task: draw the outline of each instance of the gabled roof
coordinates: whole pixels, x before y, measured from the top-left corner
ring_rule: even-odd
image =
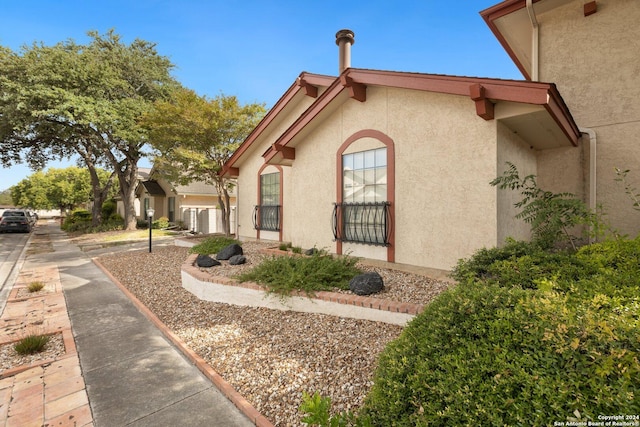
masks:
[[[480,14],[503,47],[526,79],[530,80],[532,75],[532,55],[533,33],[531,20],[526,5],[526,0],[506,0],[480,12]],[[569,2],[573,0],[532,0],[532,10],[535,15],[540,15]]]
[[[260,135],[270,126],[279,120],[282,120],[282,116],[286,115],[291,104],[297,104],[300,98],[306,96],[317,98],[320,88],[325,88],[331,85],[336,78],[331,76],[322,75],[303,72],[298,76],[294,82],[254,129],[226,163],[220,174],[224,176],[237,176],[237,171],[233,170],[233,166],[238,159],[248,150]]]
[[[567,107],[554,84],[537,82],[468,77],[348,68],[338,78],[334,78],[328,88],[283,132],[263,155],[267,163],[290,165],[295,158],[295,149],[290,143],[297,137],[331,106],[345,102],[350,98],[362,102],[367,102],[367,86],[389,87],[441,93],[469,97],[471,109],[475,106],[477,115],[486,120],[494,120],[494,104],[502,102],[532,106],[520,114],[500,118],[505,124],[538,149],[567,145],[577,145],[580,133]],[[237,163],[268,124],[261,123],[253,132],[225,165],[221,173],[230,176],[238,176]],[[285,95],[280,101],[287,103],[289,98]],[[286,106],[277,104],[281,112]]]
[[[165,192],[156,180],[149,180],[147,181],[142,181],[141,183],[142,185],[145,189],[148,194],[152,196],[166,196]]]
[[[215,187],[213,185],[198,181],[199,182],[192,182],[187,185],[183,185],[177,184],[173,186],[174,190],[177,195],[197,195],[216,196],[217,194]]]

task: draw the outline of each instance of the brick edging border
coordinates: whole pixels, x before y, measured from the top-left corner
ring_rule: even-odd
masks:
[[[423,311],[425,306],[423,304],[407,303],[392,301],[371,297],[363,296],[347,293],[341,293],[325,291],[318,291],[312,297],[303,292],[292,292],[291,296],[297,296],[337,303],[392,312],[403,313],[411,315],[416,315]],[[203,282],[207,282],[256,290],[267,291],[265,287],[253,282],[245,282],[241,283],[234,279],[222,276],[216,276],[202,270],[194,264],[198,254],[190,254],[181,266],[181,270]]]
[[[188,347],[186,343],[174,333],[150,310],[131,292],[114,277],[96,258],[92,258],[93,263],[101,269],[132,302],[138,309],[148,319],[199,369],[234,405],[258,427],[275,427],[270,421],[256,409],[201,357]]]

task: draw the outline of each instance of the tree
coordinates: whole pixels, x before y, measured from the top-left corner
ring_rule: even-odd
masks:
[[[212,99],[201,97],[191,90],[178,89],[170,100],[156,101],[154,109],[145,116],[144,122],[150,132],[150,142],[158,155],[154,160],[155,165],[169,181],[185,185],[194,181],[202,181],[215,186],[218,196],[218,203],[222,213],[223,225],[226,234],[230,235],[230,219],[229,192],[233,183],[217,174],[221,168],[266,113],[264,104],[249,104],[241,107],[236,97],[220,95]]]
[[[0,161],[5,166],[26,159],[32,168],[42,168],[49,159],[65,158],[78,154],[90,172],[94,205],[93,218],[99,224],[102,204],[109,190],[110,180],[99,188],[96,170],[99,166],[107,167],[118,177],[119,191],[125,207],[125,224],[127,229],[135,229],[136,221],[134,204],[137,181],[137,163],[145,154],[142,149],[148,140],[147,130],[139,124],[140,117],[151,109],[154,102],[167,96],[178,84],[169,74],[173,66],[168,59],[159,55],[152,43],[137,39],[126,46],[112,30],[103,36],[95,32],[88,33],[92,40],[88,45],[80,45],[70,40],[48,47],[41,44],[34,44],[16,53],[6,48],[0,48]]]
[[[90,173],[87,169],[73,166],[64,169],[50,168],[45,172],[39,171],[30,175],[11,188],[11,195],[13,202],[16,206],[38,209],[49,209],[56,208],[62,211],[72,210],[79,206],[87,206],[92,200],[92,187]],[[110,173],[102,169],[95,169],[96,176],[99,181],[98,185],[103,186],[111,177]]]

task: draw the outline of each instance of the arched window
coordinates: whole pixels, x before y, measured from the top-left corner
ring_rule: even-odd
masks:
[[[376,130],[363,130],[353,135],[344,142],[337,153],[336,163],[338,175],[337,200],[335,204],[333,222],[335,239],[338,243],[338,253],[341,253],[341,242],[358,243],[390,247],[393,243],[393,223],[394,181],[395,172],[394,163],[394,143],[389,137]],[[393,259],[393,250],[389,250],[388,260]]]

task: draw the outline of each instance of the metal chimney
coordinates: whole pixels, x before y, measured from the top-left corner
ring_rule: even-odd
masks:
[[[336,43],[339,47],[339,75],[347,68],[351,67],[351,45],[355,43],[354,32],[350,30],[346,29],[342,29],[336,33]]]

